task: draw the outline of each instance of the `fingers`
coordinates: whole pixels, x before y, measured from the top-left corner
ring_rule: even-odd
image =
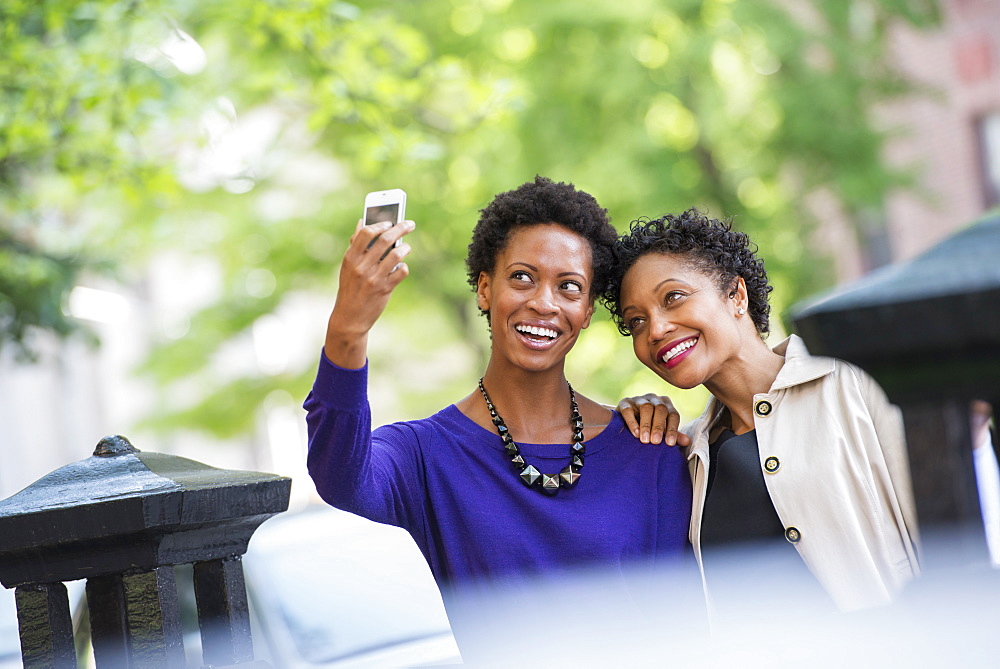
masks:
[[[415,229],[415,223],[411,220],[406,220],[396,224],[386,221],[365,225],[363,219],[359,221],[351,238],[351,244],[365,250],[381,243],[386,248],[393,244],[402,237]]]
[[[396,225],[386,222],[381,222],[369,225],[359,222],[344,259],[355,264],[364,271],[370,271],[375,266],[384,261],[389,270],[396,266],[404,255],[409,252],[410,247],[402,244],[395,246],[403,236],[415,230],[415,223],[409,219]],[[402,253],[396,253],[405,246],[406,251]]]
[[[650,443],[658,444],[662,441],[668,446],[675,446],[678,442],[680,419],[680,415],[674,406],[670,398],[666,396],[649,396],[645,397],[655,409],[649,425],[650,433]]]
[[[669,418],[669,410],[673,407],[668,407],[656,398],[656,400],[650,402],[652,409],[649,424],[647,428],[649,431],[649,443],[656,444],[660,444],[663,440],[666,431]]]
[[[662,442],[669,446],[690,444],[689,439],[679,431],[680,416],[669,397],[655,395],[650,393],[642,396],[626,398],[620,401],[616,408],[621,415],[632,434],[644,443],[658,444]]]
[[[643,443],[650,443],[650,433],[655,411],[655,405],[660,401],[658,396],[651,394],[622,399],[617,406],[617,410],[622,416],[633,435]],[[662,427],[660,432],[662,436]]]
[[[665,443],[669,446],[677,445],[679,436],[683,434],[679,432],[680,421],[681,419],[679,412],[677,411],[668,397],[661,397],[665,401],[663,406],[666,412],[665,439]]]
[[[639,429],[639,425],[636,419],[636,408],[633,403],[632,398],[625,398],[620,401],[615,408],[622,417],[633,436],[638,438],[640,433]]]
[[[645,399],[639,406],[639,438],[642,443],[651,443],[651,438],[656,410],[655,404]],[[659,443],[662,433],[662,428],[657,435],[657,441],[652,443]]]
[[[366,315],[361,321],[368,327],[381,312],[390,293],[408,276],[409,270],[403,260],[412,250],[410,245],[400,241],[403,236],[414,230],[415,224],[409,220],[393,226],[386,221],[365,226],[363,221],[358,222],[340,268],[340,282],[337,301],[341,313]]]
[[[394,289],[408,276],[409,272],[408,266],[405,262],[399,261],[389,270],[388,281],[390,289]]]
[[[411,220],[406,220],[394,225],[389,225],[378,234],[378,240],[375,245],[383,244],[386,249],[398,242],[401,238],[415,229],[415,223]]]
[[[378,257],[377,250],[371,258],[366,258],[364,267],[359,267],[359,277],[363,277],[366,287],[374,294],[390,293],[409,275],[409,266],[402,260],[412,249],[409,244],[401,243],[398,247],[391,248],[382,259]]]

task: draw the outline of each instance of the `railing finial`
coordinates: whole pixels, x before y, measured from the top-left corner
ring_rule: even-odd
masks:
[[[119,435],[111,435],[100,440],[93,454],[95,456],[109,457],[114,456],[139,452],[139,449],[133,446],[126,437]]]

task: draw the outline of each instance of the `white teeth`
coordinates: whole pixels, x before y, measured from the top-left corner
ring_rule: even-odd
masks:
[[[538,336],[543,336],[551,338],[555,338],[557,336],[557,332],[551,329],[532,326],[519,325],[515,327],[518,331],[526,334],[530,334]]]
[[[687,340],[678,344],[665,353],[661,358],[661,361],[665,363],[667,362],[681,353],[693,347],[697,343],[698,339],[696,338]]]

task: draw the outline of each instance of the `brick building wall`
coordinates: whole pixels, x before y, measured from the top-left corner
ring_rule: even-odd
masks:
[[[980,125],[989,118],[1000,128],[1000,0],[941,0],[944,24],[935,31],[895,30],[891,43],[892,54],[899,67],[932,93],[885,107],[879,114],[887,126],[901,129],[906,133],[888,144],[886,157],[892,164],[914,167],[919,187],[912,192],[894,194],[887,200],[884,214],[891,261],[907,260],[979,217],[997,202],[986,177],[985,162],[988,157]],[[1000,142],[995,143],[992,160],[1000,162]]]
[[[1000,204],[1000,0],[939,0],[943,18],[942,25],[925,31],[901,26],[891,32],[890,51],[895,64],[923,90],[914,96],[881,107],[876,111],[881,127],[897,135],[886,147],[885,159],[893,165],[913,171],[917,187],[888,196],[881,212],[869,212],[869,220],[849,222],[829,192],[812,193],[807,201],[821,223],[812,241],[816,248],[837,249],[832,259],[838,283],[846,283],[881,265],[910,259]],[[993,145],[991,156],[984,141],[984,122],[992,123]],[[994,173],[991,185],[986,164],[992,155]]]

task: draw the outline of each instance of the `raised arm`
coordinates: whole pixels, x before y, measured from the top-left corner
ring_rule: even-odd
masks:
[[[309,437],[308,469],[322,498],[332,505],[381,522],[407,527],[413,523],[414,500],[422,499],[417,447],[412,432],[382,428],[373,436],[367,390],[367,351],[368,333],[384,310],[392,291],[409,273],[402,259],[411,251],[408,244],[394,242],[415,228],[411,220],[391,227],[387,224],[357,225],[342,263],[336,303],[329,318],[324,353],[312,391],[304,403]]]

